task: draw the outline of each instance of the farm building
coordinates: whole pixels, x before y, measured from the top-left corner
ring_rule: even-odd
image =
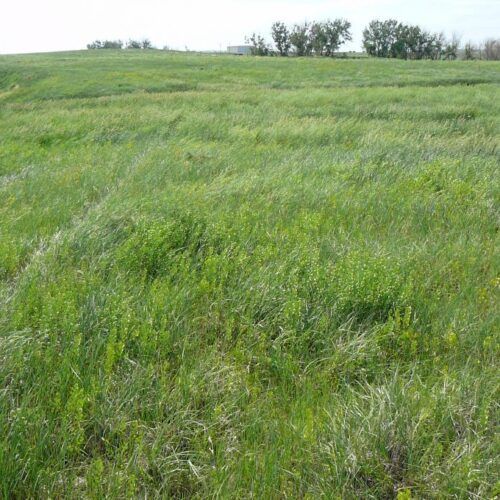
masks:
[[[239,46],[228,46],[227,48],[227,52],[231,54],[240,55],[251,55],[251,47],[247,45],[241,45]]]

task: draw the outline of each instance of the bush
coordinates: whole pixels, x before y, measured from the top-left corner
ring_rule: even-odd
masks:
[[[122,49],[123,47],[123,42],[120,40],[114,40],[116,41],[109,40],[99,41],[101,40],[97,40],[87,45],[87,49],[91,50],[96,49]]]
[[[126,47],[128,49],[141,49],[142,47],[142,45],[140,41],[134,40],[129,40]]]

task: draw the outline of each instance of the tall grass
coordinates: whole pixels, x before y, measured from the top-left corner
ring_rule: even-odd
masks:
[[[498,212],[499,64],[482,62],[429,62],[261,59],[106,52],[0,57],[0,493],[5,498],[55,497],[410,498],[486,498],[498,495],[498,301],[499,297]]]

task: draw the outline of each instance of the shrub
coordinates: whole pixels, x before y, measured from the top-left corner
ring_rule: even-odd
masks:
[[[87,49],[91,50],[96,49],[122,49],[123,47],[123,42],[120,40],[114,40],[116,41],[109,40],[99,41],[101,40],[97,40],[87,45]]]
[[[142,48],[142,44],[140,41],[134,40],[128,40],[126,48],[129,49],[140,49]]]

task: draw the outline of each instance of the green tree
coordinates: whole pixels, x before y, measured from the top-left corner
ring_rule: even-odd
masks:
[[[312,49],[310,43],[310,39],[309,35],[310,27],[308,23],[298,24],[294,25],[290,35],[290,42],[297,56],[305,56],[310,55]]]
[[[448,42],[444,48],[443,54],[443,58],[447,60],[456,60],[458,56],[458,51],[460,43],[460,42],[459,38],[455,35],[453,35],[452,39]]]
[[[103,41],[97,40],[87,45],[87,49],[91,50],[92,49],[122,49],[123,47],[123,42],[120,40],[105,40]]]
[[[393,19],[383,21],[372,21],[363,32],[363,45],[367,53],[372,56],[405,59],[439,59],[442,55],[445,42],[443,34],[432,33],[422,30],[419,26],[411,25],[406,25]],[[450,45],[450,57],[453,52],[456,54],[458,47],[458,42],[456,47]]]
[[[272,26],[272,37],[277,49],[280,56],[288,56],[291,46],[290,36],[290,32],[286,25],[282,22],[275,22]]]
[[[380,21],[376,20],[371,22],[363,32],[363,45],[367,53],[370,55],[378,57],[394,57],[394,50],[393,46],[397,40],[398,21],[392,19],[384,21]]]
[[[500,39],[489,39],[484,42],[484,48],[483,53],[486,60],[500,60]]]
[[[103,44],[104,43],[99,40],[95,40],[95,41],[89,44],[87,44],[87,49],[92,50],[97,49],[101,49]]]
[[[327,36],[324,23],[318,22],[313,22],[310,27],[309,32],[309,37],[310,45],[314,54],[319,56],[323,56],[326,48],[327,40]]]
[[[476,49],[474,45],[470,41],[465,45],[464,50],[464,59],[467,60],[472,60],[476,59]]]
[[[126,48],[129,49],[141,49],[142,47],[142,42],[135,40],[128,40]]]
[[[254,33],[249,37],[245,41],[251,45],[251,51],[252,55],[261,56],[267,56],[270,52],[269,47],[266,42],[264,38],[260,35]]]
[[[325,40],[324,55],[332,57],[340,46],[346,42],[352,40],[352,36],[350,32],[351,23],[343,19],[336,19],[336,20],[323,23],[322,28]]]

